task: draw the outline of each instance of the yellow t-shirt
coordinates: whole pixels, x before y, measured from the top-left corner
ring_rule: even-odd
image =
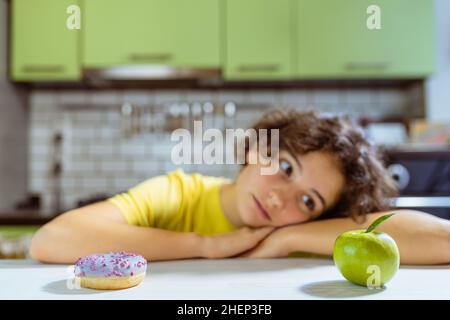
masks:
[[[154,177],[132,188],[128,192],[117,195],[107,200],[118,206],[129,224],[145,227],[151,227],[182,232],[193,232],[203,235],[211,235],[238,230],[235,226],[231,224],[223,212],[220,201],[220,185],[231,181],[223,177],[204,176],[198,173],[192,174],[185,174],[180,168],[165,175]]]

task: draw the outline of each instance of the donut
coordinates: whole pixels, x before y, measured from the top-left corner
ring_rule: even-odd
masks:
[[[87,288],[105,290],[112,290],[129,288],[137,285],[141,283],[145,277],[147,266],[147,262],[145,258],[138,254],[122,252],[112,252],[101,254],[93,254],[79,258],[75,264],[74,271],[76,279],[79,279],[80,286]]]

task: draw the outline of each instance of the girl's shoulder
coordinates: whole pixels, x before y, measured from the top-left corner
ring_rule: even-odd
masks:
[[[178,168],[174,170],[167,173],[167,177],[171,180],[178,181],[183,185],[190,186],[194,188],[205,187],[220,185],[226,183],[231,183],[233,180],[224,176],[218,176],[208,175],[198,172],[185,172],[182,168]]]

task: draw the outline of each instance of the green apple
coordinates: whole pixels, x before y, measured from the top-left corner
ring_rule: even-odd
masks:
[[[400,256],[398,248],[395,241],[388,234],[375,231],[375,228],[385,220],[391,217],[393,213],[379,218],[371,224],[367,230],[354,230],[342,233],[335,241],[333,252],[333,258],[336,265],[344,277],[349,281],[353,283],[371,288],[384,286],[387,282],[391,280],[399,268],[400,260]]]

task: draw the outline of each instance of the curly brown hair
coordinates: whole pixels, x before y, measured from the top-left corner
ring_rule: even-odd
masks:
[[[362,130],[351,117],[344,115],[329,115],[312,112],[302,112],[291,109],[275,109],[266,113],[255,123],[250,127],[256,130],[267,129],[268,135],[268,146],[270,146],[270,130],[279,129],[279,149],[288,151],[293,154],[306,154],[313,151],[327,151],[339,159],[341,169],[346,181],[344,189],[339,200],[335,206],[321,215],[318,219],[323,219],[335,217],[349,217],[358,222],[365,219],[367,213],[389,210],[388,198],[397,195],[397,190],[393,181],[387,173],[379,157],[377,149],[367,141]],[[245,146],[245,153],[250,149],[247,140]]]

